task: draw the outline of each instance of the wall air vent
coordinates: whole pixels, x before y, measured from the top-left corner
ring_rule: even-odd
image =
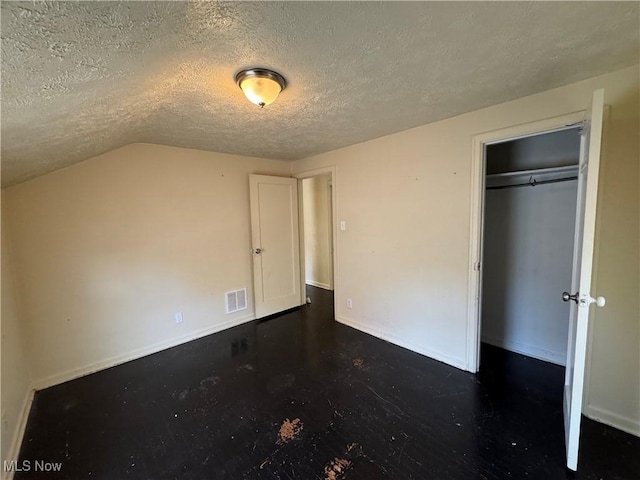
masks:
[[[227,292],[225,293],[226,301],[226,313],[228,314],[243,310],[247,308],[246,288]]]

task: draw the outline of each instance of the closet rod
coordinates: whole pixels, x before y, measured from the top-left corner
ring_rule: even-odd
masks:
[[[491,174],[487,174],[486,177],[487,179],[510,178],[508,177],[526,176],[547,174],[551,174],[568,173],[573,171],[577,171],[579,164],[575,164],[573,165],[568,165],[564,166],[547,168],[543,168],[524,170],[506,172]]]
[[[534,187],[538,185],[563,182],[575,180],[579,179],[576,175],[572,177],[567,177],[549,180],[545,180],[537,181],[533,179],[526,183],[514,184],[510,185],[494,186],[487,186],[485,190],[503,189],[507,188],[529,186]]]

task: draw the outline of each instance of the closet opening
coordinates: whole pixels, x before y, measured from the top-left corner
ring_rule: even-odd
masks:
[[[533,381],[523,370],[527,370],[533,378],[558,377],[552,388],[562,390],[568,343],[569,304],[562,301],[562,292],[571,284],[576,212],[578,167],[581,141],[579,128],[575,127],[487,145],[485,150],[486,166],[482,244],[481,290],[480,371],[505,372],[522,382]]]

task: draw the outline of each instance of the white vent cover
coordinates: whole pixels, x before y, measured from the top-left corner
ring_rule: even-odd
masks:
[[[237,290],[224,293],[226,297],[226,312],[227,314],[236,312],[247,308],[246,293],[246,288]]]

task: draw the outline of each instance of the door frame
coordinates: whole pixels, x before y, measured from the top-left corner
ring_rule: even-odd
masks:
[[[472,139],[472,155],[470,235],[468,290],[466,369],[474,374],[479,370],[480,362],[482,288],[482,257],[484,233],[484,209],[486,158],[486,147],[490,145],[575,128],[584,121],[586,111],[582,110],[563,115],[474,135]]]
[[[328,192],[327,199],[328,206],[327,207],[329,214],[328,218],[329,228],[329,249],[331,257],[331,261],[329,263],[330,273],[329,271],[330,279],[329,285],[331,291],[334,291],[334,267],[333,263],[334,241],[333,235],[334,231],[333,210],[334,212],[333,197],[333,181],[334,180],[330,179],[327,185]]]
[[[330,182],[332,186],[331,191],[332,195],[331,202],[332,207],[331,212],[332,259],[331,263],[332,277],[332,284],[334,295],[334,312],[337,311],[338,288],[337,275],[338,270],[337,265],[337,254],[338,250],[337,233],[337,189],[336,166],[328,166],[295,173],[291,176],[298,179],[298,188],[299,194],[298,198],[299,206],[300,244],[300,253],[301,275],[300,279],[301,287],[301,305],[306,303],[305,261],[304,228],[303,191],[302,180],[306,179],[331,174]]]

